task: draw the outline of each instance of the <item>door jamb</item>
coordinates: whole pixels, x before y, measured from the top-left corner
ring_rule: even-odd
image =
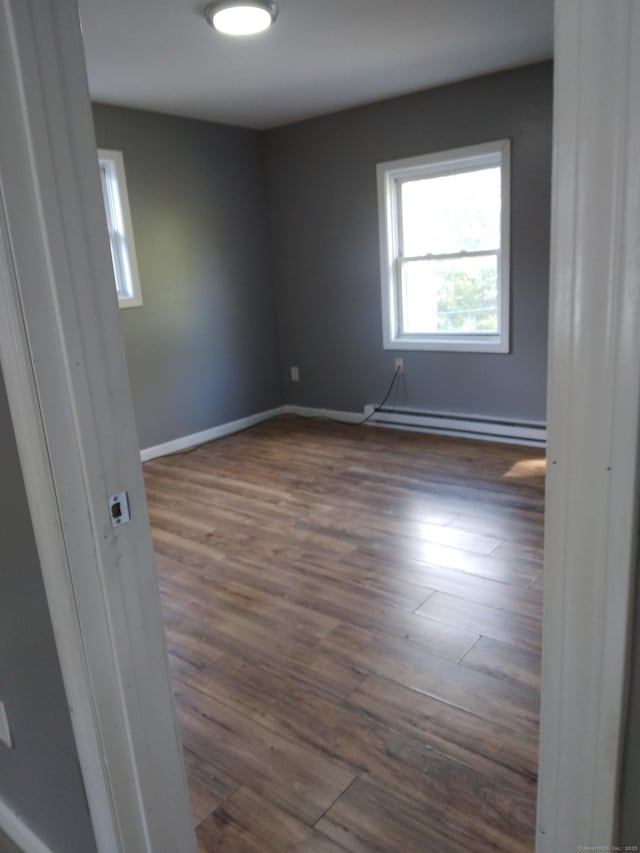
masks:
[[[97,156],[77,7],[74,0],[0,0],[0,112],[3,122],[0,151],[0,357],[90,813],[99,851],[192,852],[195,846],[185,774],[170,685],[163,626],[140,461],[98,175]],[[108,497],[127,490],[132,510],[131,524],[114,529],[110,522]]]

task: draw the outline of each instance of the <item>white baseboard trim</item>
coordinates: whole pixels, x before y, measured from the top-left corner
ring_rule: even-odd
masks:
[[[293,414],[303,417],[318,418],[325,418],[346,423],[359,423],[365,417],[362,413],[301,406],[293,405],[285,405],[282,413]]]
[[[269,419],[286,412],[288,407],[283,406],[261,412],[230,422],[225,423],[197,433],[178,438],[162,444],[142,449],[140,455],[142,462],[184,450],[243,430]]]
[[[51,849],[44,844],[13,810],[0,798],[0,830],[14,842],[25,853],[52,853]]]
[[[431,433],[506,443],[545,447],[546,443],[546,423],[537,421],[525,421],[520,419],[492,418],[398,408],[376,411],[373,405],[369,404],[365,406],[365,415],[371,417],[366,423],[400,429],[412,429]]]
[[[536,446],[546,446],[546,425],[542,422],[523,421],[516,419],[490,419],[478,417],[403,409],[384,410],[374,412],[374,405],[366,404],[364,413],[291,405],[285,405],[240,419],[213,427],[209,429],[141,450],[140,455],[143,462],[193,447],[238,432],[282,414],[294,414],[302,417],[325,418],[339,422],[357,424],[369,415],[366,425],[408,430],[516,444]]]

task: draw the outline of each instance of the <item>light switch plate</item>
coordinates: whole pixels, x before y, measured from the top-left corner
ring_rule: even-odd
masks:
[[[9,749],[13,749],[13,743],[10,730],[5,706],[3,702],[0,702],[0,741],[6,745]]]

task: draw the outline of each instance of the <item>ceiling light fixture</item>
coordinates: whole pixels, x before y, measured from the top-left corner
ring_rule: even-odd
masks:
[[[242,36],[256,34],[269,28],[276,18],[278,10],[276,3],[269,0],[223,0],[209,5],[204,9],[204,15],[209,24],[217,30],[227,35]]]

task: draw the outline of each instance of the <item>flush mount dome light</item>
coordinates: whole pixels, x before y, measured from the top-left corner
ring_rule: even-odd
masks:
[[[215,2],[206,7],[204,14],[209,24],[222,33],[235,36],[252,35],[266,30],[274,22],[277,15],[277,6],[275,2],[256,0],[222,0],[222,2]]]

